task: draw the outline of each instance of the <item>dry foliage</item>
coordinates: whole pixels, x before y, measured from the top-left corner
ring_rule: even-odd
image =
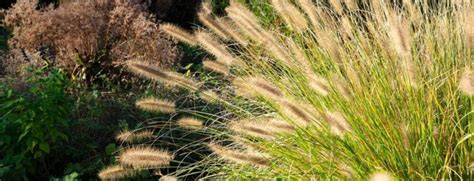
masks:
[[[20,1],[7,11],[5,18],[5,22],[12,31],[13,36],[9,42],[10,47],[29,50],[34,53],[36,49],[41,51],[43,56],[55,61],[62,68],[72,71],[79,67],[89,67],[98,61],[103,68],[116,66],[131,58],[138,59],[160,67],[167,67],[175,63],[179,58],[179,54],[174,42],[167,39],[165,35],[161,32],[151,16],[146,11],[146,6],[142,3],[135,3],[135,1],[98,1],[80,2],[74,1],[61,4],[58,8],[49,7],[37,10],[36,1]]]

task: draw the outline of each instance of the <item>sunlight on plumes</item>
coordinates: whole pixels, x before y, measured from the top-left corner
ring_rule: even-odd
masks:
[[[210,90],[207,90],[199,92],[199,97],[206,101],[210,103],[216,103],[220,101],[221,99],[219,95],[214,91]]]
[[[223,29],[228,35],[228,36],[233,37],[230,39],[232,39],[238,43],[243,46],[247,46],[248,44],[248,42],[235,25],[229,20],[225,18],[219,18],[216,20],[218,24],[220,24]]]
[[[466,37],[468,45],[472,48],[474,48],[474,6],[467,10],[468,14],[465,21],[465,25]]]
[[[132,169],[124,168],[123,166],[119,165],[112,165],[114,166],[110,166],[103,169],[98,173],[98,177],[102,180],[116,180],[123,179],[128,177],[132,177],[137,174],[135,173],[138,172]]]
[[[192,46],[198,45],[196,44],[198,43],[194,40],[193,35],[192,35],[184,30],[174,25],[170,24],[161,24],[160,26],[160,30],[175,38]]]
[[[196,130],[204,128],[203,122],[202,121],[195,118],[187,117],[186,117],[179,119],[177,122],[177,124],[181,127],[189,129],[194,129]]]
[[[265,80],[264,79],[255,77],[248,80],[250,84],[252,89],[256,91],[256,93],[261,95],[267,98],[275,99],[277,100],[282,98],[283,96],[283,94],[281,90],[277,87],[276,87],[267,82],[270,82]]]
[[[120,163],[124,165],[131,166],[136,169],[145,168],[158,168],[163,166],[167,166],[173,158],[174,156],[167,152],[155,148],[149,147],[133,147],[125,150],[120,154],[119,159]]]
[[[350,132],[352,131],[352,127],[350,125],[346,120],[343,115],[339,112],[326,112],[323,117],[327,121],[330,126],[332,132],[337,135],[339,136],[343,136],[346,132]]]
[[[234,60],[234,57],[229,53],[224,45],[214,38],[209,33],[202,31],[200,31],[196,33],[196,37],[202,47],[206,49],[209,52],[216,56],[217,60],[217,61],[222,62],[227,65],[231,65]]]
[[[308,74],[310,75],[307,75],[309,85],[314,91],[323,96],[327,96],[328,95],[330,90],[330,86],[328,82],[324,77],[318,75],[312,74]]]
[[[178,181],[178,178],[174,176],[163,176],[158,180],[161,181]]]
[[[392,176],[389,174],[385,172],[376,172],[378,173],[374,173],[370,176],[369,181],[392,181],[394,180]]]
[[[304,127],[308,125],[313,121],[311,113],[309,113],[299,104],[295,102],[291,101],[283,101],[281,104],[283,111],[281,112],[281,116],[285,116],[285,115],[289,116],[294,123],[295,124],[299,126]]]
[[[459,88],[465,95],[470,96],[474,96],[474,71],[468,68],[466,68],[466,69],[462,74],[461,79],[459,84]]]
[[[165,71],[147,64],[136,61],[128,61],[127,63],[127,67],[133,72],[146,78],[161,82],[171,86],[179,86],[190,89],[195,90],[197,89],[197,83],[194,82],[194,80],[188,78],[183,76],[182,74],[174,73],[176,72]]]
[[[308,23],[305,18],[303,14],[293,5],[286,0],[272,0],[271,2],[272,4],[275,9],[291,28],[297,31],[303,31],[308,27]]]
[[[215,72],[221,74],[225,76],[227,76],[231,73],[229,73],[229,69],[226,65],[222,63],[217,61],[205,60],[204,59],[203,64],[204,68]]]
[[[213,143],[209,143],[208,146],[213,152],[223,159],[241,164],[248,164],[260,167],[264,167],[268,165],[269,163],[268,159],[256,153],[242,152],[236,150],[232,150],[219,145]]]
[[[319,16],[317,13],[318,11],[316,7],[313,3],[312,0],[298,0],[298,2],[301,8],[302,8],[309,19],[312,25],[316,27],[317,26],[319,26]]]
[[[208,13],[202,11],[198,13],[198,17],[200,21],[201,22],[214,33],[216,34],[223,39],[226,40],[230,39],[226,32],[226,30]]]
[[[134,132],[126,130],[122,130],[116,137],[116,140],[123,142],[133,143],[134,142],[139,142],[145,140],[149,140],[155,137],[152,130],[145,130]]]
[[[135,103],[137,107],[146,111],[161,113],[174,113],[176,112],[175,103],[166,100],[162,100],[155,98],[147,98],[139,100]]]
[[[338,14],[342,14],[343,10],[342,3],[341,5],[341,0],[329,0],[329,2],[334,9]]]

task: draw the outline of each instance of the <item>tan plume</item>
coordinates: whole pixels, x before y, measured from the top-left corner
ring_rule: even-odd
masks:
[[[170,24],[161,24],[159,29],[171,36],[179,40],[192,46],[197,45],[197,43],[194,39],[192,35],[184,30],[174,25]]]
[[[267,166],[269,163],[268,159],[259,154],[256,153],[242,152],[236,150],[232,150],[216,144],[212,143],[211,142],[208,146],[213,152],[223,159],[241,164],[248,164],[261,167],[262,166]]]
[[[175,103],[166,100],[162,100],[155,98],[147,98],[136,101],[136,105],[137,107],[146,111],[148,111],[160,113],[172,113],[176,112]]]
[[[163,166],[167,166],[173,158],[173,155],[165,151],[150,147],[133,147],[127,149],[120,154],[119,159],[120,163],[124,165],[131,166],[134,168],[155,168]]]

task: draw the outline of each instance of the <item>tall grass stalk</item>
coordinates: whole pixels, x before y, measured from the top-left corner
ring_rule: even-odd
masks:
[[[314,4],[306,0],[293,1],[272,0],[277,18],[283,21],[282,26],[266,28],[260,24],[259,19],[241,4],[232,0],[227,10],[229,18],[213,19],[204,9],[200,14],[213,31],[221,20],[236,27],[234,31],[242,34],[220,35],[227,31],[216,31],[217,36],[201,29],[196,38],[204,48],[212,54],[230,70],[226,78],[235,83],[231,85],[222,85],[222,90],[230,90],[213,96],[215,103],[226,108],[231,115],[229,119],[218,119],[204,130],[214,141],[205,143],[195,142],[214,151],[215,155],[193,165],[179,169],[175,175],[184,176],[196,167],[205,167],[209,178],[262,179],[278,178],[285,179],[351,179],[362,180],[382,178],[388,179],[417,180],[473,179],[473,132],[474,124],[472,91],[473,81],[472,67],[473,63],[472,30],[473,24],[468,15],[474,11],[469,3],[434,3],[423,0],[414,2],[408,1],[398,4],[392,4],[387,1],[346,1],[330,0],[328,4]],[[244,40],[248,43],[235,46]],[[200,92],[204,88],[190,90]],[[172,31],[170,35],[180,34]],[[282,126],[286,129],[274,129]],[[236,41],[224,39],[229,37]]]

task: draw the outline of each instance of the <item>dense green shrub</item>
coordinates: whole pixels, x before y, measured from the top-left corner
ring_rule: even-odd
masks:
[[[53,149],[61,149],[55,147],[55,143],[68,139],[68,131],[70,111],[72,106],[72,101],[66,97],[65,90],[68,81],[64,75],[58,70],[47,71],[30,69],[33,73],[28,78],[25,83],[21,83],[11,86],[4,83],[0,84],[0,178],[21,178],[18,176],[25,176],[27,173],[35,175],[38,170],[33,168],[40,167],[48,161],[43,158]]]

